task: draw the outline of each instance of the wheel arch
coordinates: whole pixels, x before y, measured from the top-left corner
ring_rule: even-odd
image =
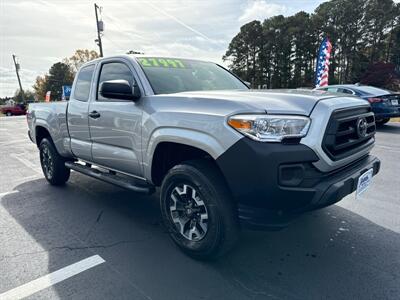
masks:
[[[199,155],[201,153],[215,161],[225,150],[224,144],[219,141],[209,134],[204,132],[193,130],[178,128],[170,128],[162,127],[153,132],[143,153],[144,177],[151,181],[152,181],[152,175],[153,165],[155,161],[155,155],[160,154],[155,151],[161,147],[166,147],[166,145],[174,146],[182,149],[184,146],[189,153],[191,149]],[[199,158],[199,156],[195,156],[193,158]]]
[[[35,125],[35,141],[37,146],[39,147],[41,142],[43,139],[44,138],[49,138],[52,142],[52,139],[49,131],[45,126],[41,125],[37,125],[36,127]]]
[[[151,163],[149,167],[151,181],[155,186],[160,186],[165,176],[171,168],[185,161],[197,159],[202,159],[207,160],[213,162],[218,169],[219,169],[212,155],[203,149],[189,145],[185,143],[181,143],[166,141],[158,143],[153,153]]]

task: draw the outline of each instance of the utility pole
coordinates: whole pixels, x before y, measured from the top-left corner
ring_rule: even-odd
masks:
[[[101,33],[104,29],[103,26],[103,22],[101,21],[99,21],[98,14],[98,10],[101,11],[101,9],[96,3],[94,4],[95,10],[96,22],[97,28],[97,32],[98,38],[94,41],[96,41],[99,47],[100,53],[100,57],[103,57],[103,50],[102,46]]]
[[[21,81],[20,79],[19,72],[20,66],[18,62],[17,64],[16,57],[14,54],[12,55],[15,67],[17,77],[20,89],[21,96],[23,103],[25,103],[25,99],[24,94],[22,87]]]

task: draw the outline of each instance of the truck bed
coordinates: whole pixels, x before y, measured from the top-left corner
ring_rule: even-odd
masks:
[[[41,103],[36,103],[30,104],[27,113],[27,118],[29,130],[29,134],[33,142],[36,142],[36,131],[38,126],[47,129],[51,135],[55,145],[58,151],[61,155],[68,155],[70,151],[69,150],[69,146],[66,150],[65,145],[69,145],[69,136],[67,127],[66,110],[67,112],[68,102],[66,101],[59,102]]]

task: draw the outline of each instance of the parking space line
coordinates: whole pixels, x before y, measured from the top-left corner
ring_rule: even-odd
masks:
[[[2,198],[4,196],[11,194],[17,193],[20,191],[16,190],[14,190],[12,191],[0,193],[0,198]]]
[[[395,148],[396,147],[393,147],[382,145],[375,144],[374,147],[379,148],[390,151],[396,152],[400,152],[400,150]]]
[[[42,173],[40,168],[28,160],[24,158],[23,158],[18,155],[14,153],[13,153],[9,155],[22,163],[29,168],[36,172],[40,174]]]
[[[105,260],[98,255],[95,255],[90,257],[73,264],[41,277],[34,280],[18,287],[10,290],[4,293],[0,294],[0,300],[10,300],[21,299],[29,296],[42,290],[58,283],[105,262]]]
[[[6,146],[19,143],[27,142],[27,138],[22,138],[24,139],[18,139],[10,141],[4,142],[0,142],[0,146],[6,145]]]

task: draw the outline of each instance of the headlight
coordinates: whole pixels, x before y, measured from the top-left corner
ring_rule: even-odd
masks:
[[[227,120],[229,125],[241,133],[255,140],[263,142],[279,142],[286,138],[300,138],[306,135],[311,122],[309,117],[284,115],[260,115],[245,114],[232,116]]]

